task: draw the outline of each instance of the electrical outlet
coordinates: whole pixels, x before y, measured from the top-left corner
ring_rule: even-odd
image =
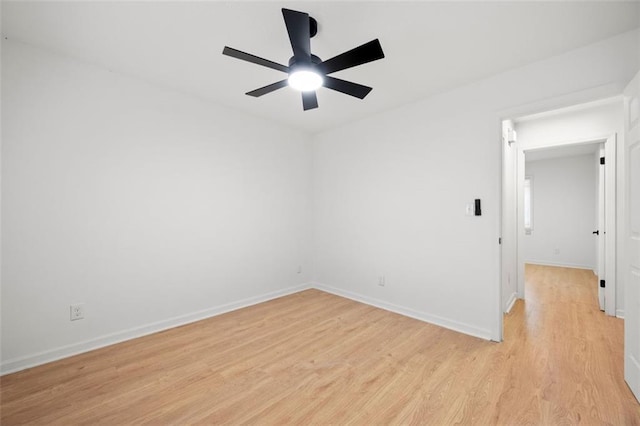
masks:
[[[70,320],[72,321],[77,320],[84,319],[84,304],[82,303],[78,304],[70,305]]]
[[[301,274],[302,270],[302,266],[300,264],[297,269],[297,273],[300,274]]]
[[[560,249],[559,248],[555,248],[554,250],[554,254],[557,255],[561,254],[560,253]]]
[[[383,286],[384,288],[385,284],[385,277],[386,276],[382,275],[380,276],[379,277],[378,284],[379,286]]]

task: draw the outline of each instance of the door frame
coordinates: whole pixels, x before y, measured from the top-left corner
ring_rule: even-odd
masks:
[[[502,125],[503,121],[523,116],[554,110],[616,97],[623,98],[619,85],[610,83],[581,90],[550,98],[534,101],[519,105],[515,105],[495,111],[494,122],[496,133],[496,147],[499,151],[501,162],[501,169],[504,169],[503,132]],[[498,233],[497,238],[499,246],[498,258],[495,264],[496,270],[496,279],[493,292],[494,306],[494,323],[496,328],[492,334],[492,340],[499,342],[503,340],[504,333],[503,290],[503,268],[505,267],[502,256],[502,249],[501,242],[503,238],[503,218],[502,211],[505,201],[502,196],[505,176],[503,176],[502,170],[497,170],[495,176],[498,192],[498,206],[497,225]],[[619,252],[618,256],[625,254]]]
[[[598,173],[597,208],[597,221],[596,226],[597,232],[606,229],[606,202],[604,201],[606,197],[606,176],[604,167],[598,167]],[[600,280],[600,277],[607,279],[603,276],[606,270],[606,240],[599,237],[603,235],[601,232],[598,237],[596,252],[597,252],[597,269],[596,274]],[[605,311],[605,303],[606,297],[604,289],[600,287],[598,289],[598,300],[600,309]],[[606,157],[605,147],[604,144],[600,144],[598,151],[598,158]]]
[[[640,364],[638,332],[640,326],[638,300],[639,300],[638,283],[640,252],[638,229],[634,229],[632,221],[632,191],[637,188],[632,187],[632,151],[640,148],[640,112],[638,108],[640,96],[640,70],[628,84],[624,91],[624,160],[624,194],[621,198],[623,199],[623,223],[624,253],[621,270],[625,278],[624,370],[625,380],[636,398],[640,401]],[[636,109],[632,108],[632,102],[635,102]]]

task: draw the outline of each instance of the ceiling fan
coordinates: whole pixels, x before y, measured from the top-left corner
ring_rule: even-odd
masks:
[[[330,76],[332,73],[384,58],[384,54],[378,38],[324,61],[311,53],[310,40],[317,32],[317,21],[306,13],[283,8],[282,11],[293,52],[287,66],[247,53],[225,46],[222,54],[280,71],[289,74],[288,78],[254,90],[246,93],[248,96],[258,97],[272,92],[288,85],[302,93],[303,110],[318,108],[316,90],[321,87],[325,87],[363,100],[373,88]]]

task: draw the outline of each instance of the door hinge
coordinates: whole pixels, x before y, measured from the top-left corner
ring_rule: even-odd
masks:
[[[502,242],[502,238],[500,236],[499,238],[499,244],[503,243]]]
[[[600,280],[600,286],[601,288],[605,288],[606,287],[605,282],[605,280]]]
[[[600,164],[603,165],[605,164],[605,157],[600,157]]]

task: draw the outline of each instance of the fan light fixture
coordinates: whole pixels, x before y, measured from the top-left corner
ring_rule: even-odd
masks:
[[[292,88],[299,91],[304,92],[314,91],[321,87],[323,83],[323,78],[317,73],[313,71],[307,70],[299,70],[291,73],[288,79],[288,85]]]
[[[278,81],[251,91],[245,94],[257,98],[288,86],[301,92],[303,111],[318,108],[316,89],[323,87],[360,99],[364,99],[372,89],[371,87],[333,77],[330,74],[384,58],[384,54],[378,38],[323,61],[311,52],[310,40],[317,34],[317,21],[311,17],[307,13],[283,8],[282,13],[293,52],[287,66],[267,59],[226,46],[224,48],[222,54],[288,74],[288,78]]]

